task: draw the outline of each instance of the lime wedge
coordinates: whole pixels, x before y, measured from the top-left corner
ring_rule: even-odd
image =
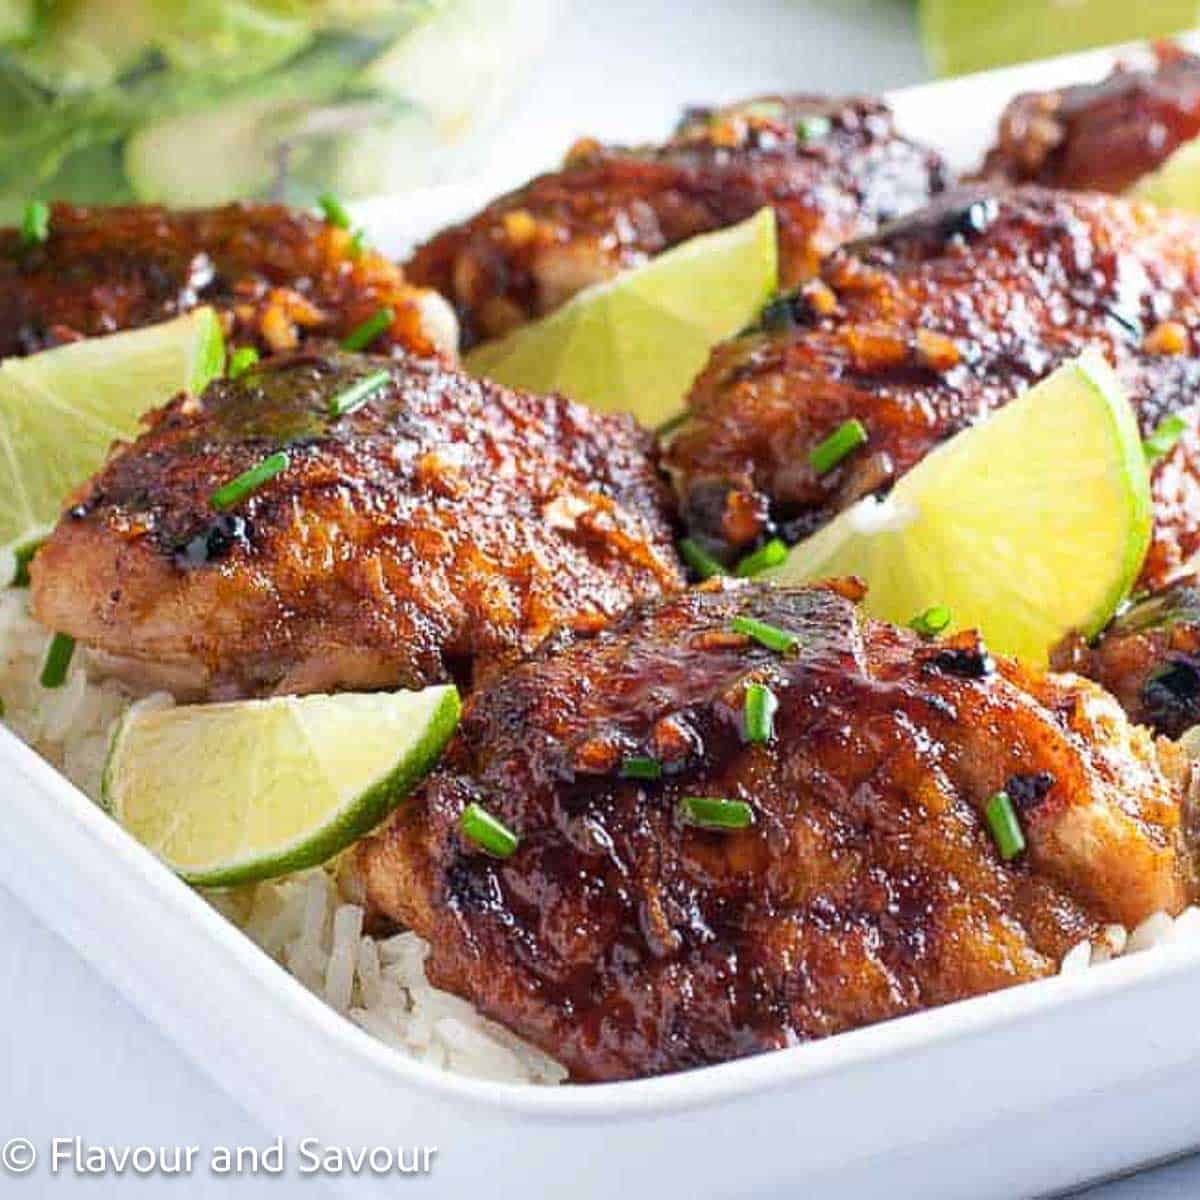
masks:
[[[1051,647],[1072,630],[1091,636],[1104,626],[1135,581],[1149,545],[1152,517],[1147,465],[1134,415],[1112,370],[1098,353],[1089,350],[980,424],[954,437],[904,476],[885,500],[864,499],[792,551],[785,563],[769,573],[780,582],[795,583],[856,574],[870,585],[865,606],[871,614],[903,625],[936,605],[950,609],[952,629],[978,628],[992,649],[1044,667]]]
[[[0,362],[0,581],[13,578],[13,552],[41,535],[56,520],[69,493],[102,465],[113,442],[136,435],[140,416],[182,390],[199,391],[224,368],[224,341],[219,321],[212,309],[202,308],[168,322],[138,330],[78,342],[27,357]]]
[[[1164,208],[1173,208],[1200,214],[1200,140],[1192,140],[1179,146],[1158,169],[1139,180],[1129,191],[1132,196]]]
[[[114,733],[102,785],[102,803],[129,832],[190,883],[206,886],[231,886],[269,878],[324,862],[376,826],[432,767],[457,723],[460,707],[457,689],[448,684],[414,692],[320,695],[169,708],[132,708]]]
[[[939,75],[955,75],[1112,44],[1156,37],[1186,29],[1200,22],[1200,4],[1195,0],[1157,0],[1153,3],[1138,4],[1123,0],[1025,0],[1019,3],[997,3],[993,0],[920,0],[919,10],[922,35],[929,64]]]
[[[540,392],[559,391],[601,410],[631,412],[644,424],[655,427],[681,411],[688,388],[706,361],[713,344],[734,334],[753,319],[779,286],[774,211],[765,208],[742,224],[689,240],[640,267],[581,292],[555,313],[468,354],[466,365],[471,372],[510,386]]]

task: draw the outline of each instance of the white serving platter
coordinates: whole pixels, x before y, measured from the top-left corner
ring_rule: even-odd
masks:
[[[0,725],[0,793],[5,819],[0,848],[0,879],[175,1041],[188,1056],[273,1132],[293,1139],[313,1135],[327,1145],[437,1145],[433,1175],[421,1185],[437,1195],[548,1196],[570,1191],[573,1200],[659,1194],[705,1197],[894,1196],[1001,1198],[1060,1190],[1200,1146],[1200,1108],[1194,1101],[1200,1061],[1200,943],[1176,944],[1077,974],[1001,992],[777,1053],[650,1081],[586,1087],[539,1088],[476,1081],[423,1066],[376,1042],[316,999],[125,834],[58,773]],[[1000,107],[1017,91],[1103,75],[1117,55],[1104,51],[905,90],[890,96],[904,130],[943,149],[957,167],[971,166],[990,139]],[[509,178],[365,203],[358,212],[381,247],[395,253],[515,181]],[[367,1176],[343,1182],[359,1198],[393,1193],[401,1180]]]

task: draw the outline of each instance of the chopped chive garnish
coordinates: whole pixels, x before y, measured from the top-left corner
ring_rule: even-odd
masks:
[[[52,689],[60,687],[65,681],[75,648],[75,641],[70,635],[55,633],[48,647],[41,672],[40,683],[43,688]]]
[[[685,538],[679,544],[679,551],[684,560],[701,579],[705,579],[725,573],[725,569],[721,563],[709,554],[692,538]]]
[[[227,374],[231,380],[236,380],[259,361],[259,351],[253,347],[245,346],[237,349],[230,355]]]
[[[719,798],[689,796],[681,798],[680,809],[685,822],[708,829],[723,830],[739,830],[747,828],[753,823],[753,811],[747,803]]]
[[[348,351],[363,351],[380,336],[390,328],[395,316],[394,312],[389,306],[379,310],[349,333],[341,342],[341,347]]]
[[[352,223],[349,213],[337,197],[330,193],[325,193],[319,197],[318,202],[326,221],[330,224],[342,229],[348,229]]]
[[[519,841],[516,835],[501,822],[476,803],[472,802],[463,810],[460,819],[460,829],[464,836],[473,843],[495,857],[508,858],[516,851]]]
[[[810,451],[809,462],[818,475],[824,474],[831,470],[853,451],[867,442],[869,436],[863,423],[856,418],[852,418],[845,421]]]
[[[774,731],[774,717],[778,707],[778,701],[771,689],[760,683],[751,683],[746,689],[744,703],[744,724],[746,741],[753,743],[764,743],[770,741]]]
[[[753,618],[739,616],[732,619],[731,626],[733,631],[752,638],[765,647],[780,653],[787,653],[797,648],[801,642],[798,635]]]
[[[35,200],[28,203],[24,211],[20,228],[20,238],[23,246],[30,247],[47,242],[49,235],[50,213],[49,206],[43,201]]]
[[[831,128],[830,118],[817,114],[802,117],[798,120],[795,127],[796,137],[801,141],[818,139],[827,135]]]
[[[1008,861],[1020,854],[1027,846],[1015,810],[1006,791],[998,791],[988,800],[985,811],[987,823],[998,848],[1002,860]]]
[[[366,233],[363,228],[353,230],[348,249],[348,253],[351,258],[358,258],[364,250]]]
[[[363,406],[371,397],[388,383],[390,376],[386,370],[379,370],[364,377],[351,386],[335,395],[330,402],[329,409],[331,416],[341,416],[351,414]]]
[[[12,587],[28,587],[31,582],[29,567],[32,560],[38,551],[45,543],[46,538],[39,538],[23,544],[14,550],[14,573],[11,583]]]
[[[686,409],[674,416],[664,421],[655,427],[654,431],[658,437],[662,438],[672,433],[679,427],[686,422],[691,414]]]
[[[234,507],[263,484],[287,469],[290,460],[286,451],[279,451],[265,458],[259,463],[236,477],[216,490],[210,498],[210,504],[220,512]]]
[[[782,540],[773,538],[739,561],[735,569],[735,574],[740,577],[748,577],[756,575],[765,570],[779,565],[787,558],[788,548]]]
[[[621,775],[625,778],[635,779],[654,780],[661,778],[663,771],[661,763],[652,757],[644,756],[629,756],[623,760],[620,770]]]
[[[1177,413],[1164,418],[1149,436],[1143,440],[1143,448],[1147,462],[1152,464],[1168,454],[1173,448],[1187,428],[1187,421]]]
[[[910,628],[925,638],[933,638],[944,632],[951,622],[952,617],[951,610],[945,605],[936,605],[928,608],[913,618],[909,623]]]

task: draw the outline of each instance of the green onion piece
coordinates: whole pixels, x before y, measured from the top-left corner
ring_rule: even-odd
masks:
[[[341,347],[348,351],[363,351],[381,335],[389,329],[394,320],[395,313],[389,306],[379,310],[349,333],[341,342]]]
[[[779,565],[784,562],[788,554],[788,548],[782,540],[773,538],[739,561],[735,569],[735,574],[739,577],[750,577],[758,574],[765,570]]]
[[[1007,792],[999,791],[992,796],[987,803],[985,811],[987,823],[998,848],[1002,860],[1009,861],[1021,853],[1027,846],[1015,811]]]
[[[680,800],[680,810],[685,822],[707,829],[722,830],[739,830],[747,828],[753,823],[753,811],[747,803],[719,798],[688,796]]]
[[[520,840],[510,829],[479,805],[472,801],[463,811],[460,818],[460,829],[465,837],[480,848],[498,858],[509,858],[516,850]]]
[[[236,380],[244,374],[259,361],[259,351],[253,347],[245,346],[237,349],[230,355],[227,374],[229,379]]]
[[[942,633],[950,625],[952,618],[951,610],[947,606],[941,605],[936,605],[928,608],[913,618],[909,623],[909,627],[924,638],[933,638]]]
[[[853,451],[867,442],[869,437],[864,424],[855,417],[845,421],[810,451],[809,458],[810,464],[819,476],[831,470]]]
[[[620,771],[622,777],[633,779],[656,780],[662,777],[663,771],[661,763],[652,757],[644,756],[629,756],[624,759]]]
[[[390,381],[389,371],[379,370],[364,377],[332,398],[329,407],[330,414],[335,417],[351,414],[365,405],[367,401]]]
[[[1164,457],[1171,451],[1187,428],[1187,421],[1177,413],[1164,418],[1155,429],[1142,443],[1147,462],[1152,464]]]
[[[684,560],[701,579],[707,579],[714,576],[725,574],[725,569],[720,562],[710,555],[693,538],[685,538],[679,544],[679,551]]]
[[[11,583],[12,587],[28,587],[31,582],[29,567],[33,558],[45,543],[46,538],[38,538],[18,546],[14,552],[14,573]]]
[[[35,200],[28,203],[24,211],[20,228],[20,239],[23,246],[28,247],[47,242],[49,236],[50,208],[44,201]]]
[[[364,251],[366,231],[361,228],[357,228],[352,233],[348,249],[349,258],[359,258]]]
[[[796,138],[801,141],[814,140],[824,137],[830,132],[832,126],[830,118],[817,114],[801,117],[797,122],[795,128]]]
[[[781,101],[765,100],[758,100],[740,105],[734,110],[737,114],[745,117],[767,119],[778,119],[783,116],[784,106]]]
[[[49,645],[44,661],[40,678],[42,688],[52,689],[60,687],[65,681],[75,648],[75,640],[67,634],[55,633]]]
[[[318,203],[324,215],[325,220],[330,224],[342,229],[348,229],[352,223],[349,213],[339,199],[330,193],[324,193],[318,198]]]
[[[780,653],[788,653],[798,648],[800,643],[798,635],[753,618],[739,616],[732,619],[731,627],[734,632],[751,637],[765,647]]]
[[[267,457],[255,466],[242,473],[216,490],[210,498],[211,505],[220,511],[227,510],[235,506],[262,485],[287,469],[290,459],[286,451],[279,451]]]
[[[746,688],[744,704],[744,720],[746,741],[753,743],[767,743],[774,734],[774,717],[778,707],[778,701],[771,689],[760,683],[752,683]]]
[[[654,431],[659,438],[665,437],[672,433],[686,422],[691,414],[687,409],[666,420],[654,428]]]

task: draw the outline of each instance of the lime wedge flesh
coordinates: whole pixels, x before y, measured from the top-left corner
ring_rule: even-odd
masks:
[[[55,522],[69,493],[102,466],[113,441],[136,436],[140,417],[182,390],[199,391],[224,368],[224,342],[219,320],[211,309],[202,308],[168,322],[138,330],[82,341],[23,358],[6,359],[0,365],[0,581],[12,579],[12,552],[42,535]]]
[[[1185,143],[1178,147],[1157,170],[1139,180],[1129,192],[1136,198],[1147,201],[1163,208],[1174,208],[1200,215],[1200,138]]]
[[[779,286],[774,212],[765,208],[739,225],[689,240],[642,266],[581,292],[558,311],[468,355],[466,365],[471,372],[510,386],[540,392],[559,391],[603,411],[633,413],[644,425],[657,426],[680,412],[690,385],[706,361],[711,347],[751,322]]]
[[[903,625],[934,605],[949,607],[953,629],[978,628],[991,649],[1044,667],[1050,649],[1070,631],[1094,635],[1107,622],[1136,579],[1150,542],[1152,516],[1148,472],[1135,417],[1110,366],[1090,350],[976,426],[958,435],[909,471],[885,500],[864,499],[790,552],[788,559],[769,574],[779,582],[799,583],[846,575],[859,575],[870,586],[864,605],[872,615]]]
[[[994,0],[921,0],[919,9],[922,34],[929,64],[939,75],[954,75],[1106,45],[1156,37],[1186,29],[1200,22],[1200,5],[1194,0],[1161,0],[1140,4],[1124,0],[1024,0],[1018,3],[998,3]]]
[[[374,828],[433,766],[457,722],[460,709],[457,689],[448,684],[413,692],[319,695],[160,709],[131,709],[114,734],[102,786],[102,802],[129,832],[190,883],[207,886],[231,886],[269,878],[322,863]]]

